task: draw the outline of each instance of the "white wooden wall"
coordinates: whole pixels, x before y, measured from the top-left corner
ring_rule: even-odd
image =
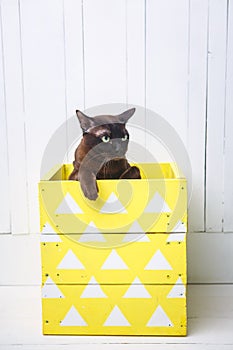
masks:
[[[0,233],[35,234],[39,229],[39,216],[37,194],[37,184],[39,180],[41,160],[45,148],[54,131],[73,114],[76,108],[83,109],[98,105],[117,102],[140,105],[153,110],[165,118],[175,129],[188,149],[193,171],[193,194],[189,209],[190,253],[190,260],[193,265],[190,272],[192,282],[211,279],[217,281],[233,281],[233,276],[221,270],[211,275],[211,263],[206,262],[205,251],[209,247],[213,257],[226,257],[229,264],[228,249],[233,243],[233,30],[233,0],[0,0],[0,168],[1,172],[0,191]],[[67,127],[66,137],[59,141],[65,146],[69,144],[70,131]],[[14,236],[8,238],[13,246],[20,237]],[[141,122],[143,127],[150,128],[145,116]],[[151,143],[145,139],[145,146],[150,150]],[[200,265],[200,261],[206,264],[206,270]]]

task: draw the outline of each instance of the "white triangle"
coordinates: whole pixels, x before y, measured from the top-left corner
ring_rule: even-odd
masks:
[[[168,317],[166,313],[164,311],[161,306],[158,306],[157,308],[151,317],[147,324],[148,327],[174,327],[171,321]]]
[[[64,197],[62,201],[56,210],[55,214],[83,214],[83,212],[81,208],[78,205],[72,196],[68,193],[67,193],[65,197]]]
[[[93,221],[86,227],[86,229],[85,230],[80,237],[79,242],[106,242],[106,240],[103,235],[98,229],[95,225]]]
[[[142,234],[140,239],[137,240],[137,243],[146,242],[151,242],[151,241],[147,235],[148,234],[143,233],[145,234]]]
[[[106,294],[103,291],[98,283],[95,279],[96,278],[92,277],[87,286],[84,290],[80,297],[81,298],[107,298]]]
[[[182,278],[179,278],[176,283],[172,289],[169,293],[167,297],[168,298],[185,298],[186,290],[184,285],[181,279]]]
[[[153,256],[146,266],[145,269],[146,270],[172,270],[172,268],[171,266],[164,256],[159,249]]]
[[[40,239],[42,243],[49,242],[62,242],[61,238],[59,236],[53,229],[50,225],[51,224],[47,223],[43,226],[43,231],[42,229]]]
[[[73,252],[72,250],[69,250],[57,267],[57,269],[68,269],[72,270],[75,269],[84,270],[85,268],[81,262]]]
[[[172,233],[171,235],[170,233],[166,241],[167,242],[183,242],[185,239],[185,233],[178,234]]]
[[[125,208],[119,200],[117,196],[116,196],[114,192],[112,192],[101,209],[100,212],[101,213],[127,213],[126,209]]]
[[[122,242],[130,242],[135,241],[135,243],[148,242],[150,242],[150,240],[146,234],[144,233],[136,233],[128,234],[128,233],[124,236],[124,240],[123,238]]]
[[[105,261],[101,268],[103,270],[126,270],[130,269],[128,267],[122,259],[115,250],[112,250],[108,257]]]
[[[79,242],[106,242],[106,241],[104,237],[101,233],[89,234],[91,233],[83,233],[80,237]]]
[[[60,322],[60,326],[87,326],[87,324],[85,321],[74,306],[72,306],[66,315],[64,319]]]
[[[43,234],[47,234],[48,232],[48,234],[52,233],[56,233],[50,224],[47,222],[43,227],[42,231],[40,232]]]
[[[146,289],[138,277],[135,278],[135,279],[124,295],[123,298],[151,298],[151,296]]]
[[[58,287],[53,281],[50,277],[48,277],[42,289],[42,298],[64,298],[64,296]]]
[[[129,233],[144,233],[144,229],[143,231],[142,229],[138,222],[136,221],[134,221],[134,222],[131,226],[128,232]]]
[[[58,235],[57,234],[47,235],[49,234],[43,235],[45,234],[41,235],[40,240],[42,243],[51,242],[62,242],[62,241]]]
[[[130,326],[130,324],[121,311],[118,306],[115,306],[114,308],[103,325],[104,326]]]
[[[161,195],[157,192],[155,194],[150,201],[146,208],[144,212],[147,213],[164,213],[171,212],[171,210]]]
[[[184,223],[180,221],[178,221],[178,222],[172,231],[173,232],[187,232],[187,228],[185,224],[186,223]]]
[[[123,242],[130,242],[134,241],[141,242],[150,242],[149,238],[146,235],[137,221],[134,221],[134,222],[131,226],[129,230],[122,241]]]

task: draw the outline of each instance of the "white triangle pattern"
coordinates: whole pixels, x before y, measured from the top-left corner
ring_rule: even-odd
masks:
[[[178,221],[178,222],[174,228],[173,228],[172,232],[178,232],[176,233],[183,232],[187,232],[187,228],[184,222]]]
[[[135,279],[124,295],[123,298],[151,298],[151,296],[146,289],[138,277],[135,278]]]
[[[157,191],[150,201],[145,209],[144,213],[166,213],[171,212],[171,210],[165,201],[162,197]]]
[[[105,294],[100,286],[94,277],[95,276],[93,276],[84,290],[80,297],[81,298],[107,298],[106,294]]]
[[[97,228],[93,221],[92,220],[86,228],[84,232],[85,233],[100,233],[99,229]]]
[[[106,240],[103,235],[98,229],[95,225],[93,221],[92,221],[86,228],[85,230],[80,237],[79,242],[106,242]]]
[[[41,232],[41,236],[40,239],[42,243],[51,242],[62,242],[61,238],[59,236],[54,230],[51,225],[47,222],[46,222]]]
[[[54,234],[56,233],[52,227],[47,221],[46,223],[43,227],[42,231],[40,232],[43,234],[47,234],[54,233]]]
[[[81,262],[73,252],[72,250],[69,250],[64,257],[57,267],[57,269],[68,269],[73,270],[77,269],[80,270],[84,270],[85,268]]]
[[[123,242],[133,242],[137,243],[150,242],[150,239],[148,237],[145,233],[135,233],[129,234],[127,232],[122,241]]]
[[[185,233],[173,233],[169,234],[168,238],[167,238],[166,242],[183,242],[185,239]]]
[[[172,268],[171,266],[164,256],[160,250],[158,250],[152,257],[151,259],[146,266],[144,270],[172,270]]]
[[[83,212],[82,210],[72,196],[68,193],[67,193],[65,197],[64,197],[62,201],[56,210],[55,214],[83,214]]]
[[[83,233],[80,237],[79,242],[106,242],[106,240],[103,235],[104,234],[98,233],[92,233],[94,234],[88,233]]]
[[[112,311],[103,325],[104,326],[130,326],[130,324],[121,311],[118,306],[115,306]]]
[[[125,235],[122,241],[123,242],[131,242],[135,241],[140,242],[150,242],[149,238],[146,235],[137,221],[134,221],[134,222],[131,226],[129,230]]]
[[[42,230],[41,233],[56,233],[52,227],[47,221],[45,225],[44,225]]]
[[[130,269],[128,267],[122,259],[114,249],[113,249],[105,261],[101,268],[103,270],[126,270]]]
[[[100,212],[101,213],[127,213],[126,209],[125,208],[117,197],[114,192],[112,192],[101,209]]]
[[[182,278],[179,278],[174,286],[167,296],[167,298],[185,298],[185,296],[186,292],[185,287],[181,279]]]
[[[131,226],[128,232],[129,233],[144,233],[144,231],[137,221],[134,221],[134,222]]]
[[[40,238],[40,240],[42,243],[57,242],[62,242],[62,241],[59,236],[60,235],[54,234],[42,234]]]
[[[141,234],[141,236],[136,242],[136,243],[147,242],[151,242],[148,236],[144,233],[145,234]]]
[[[85,321],[74,306],[72,306],[66,315],[64,319],[60,322],[60,326],[87,326],[87,324]]]
[[[171,321],[168,317],[167,315],[161,306],[159,305],[155,311],[152,315],[150,319],[147,324],[147,327],[174,327]]]
[[[58,287],[50,277],[48,277],[42,289],[42,298],[64,298],[64,296],[63,294]]]

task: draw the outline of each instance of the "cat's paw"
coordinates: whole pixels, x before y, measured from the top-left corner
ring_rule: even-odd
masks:
[[[96,187],[88,186],[89,187],[83,186],[81,186],[82,188],[83,193],[86,198],[90,200],[96,200],[98,196],[98,193]]]
[[[89,188],[88,190],[84,192],[85,197],[90,200],[96,200],[98,197],[98,193],[96,189],[90,190]]]
[[[135,166],[133,166],[129,168],[120,176],[120,179],[141,179],[140,170]]]
[[[85,197],[90,200],[96,200],[98,197],[98,188],[97,184],[95,180],[93,182],[93,179],[89,179],[89,181],[80,181],[81,187],[82,190]]]

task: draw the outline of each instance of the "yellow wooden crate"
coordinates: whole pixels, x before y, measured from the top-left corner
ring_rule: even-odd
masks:
[[[43,326],[44,334],[111,335],[175,335],[182,336],[186,334],[186,315],[185,286],[161,285],[126,284],[118,285],[103,284],[99,285],[95,284],[89,285],[59,285],[59,293],[60,297],[48,298],[43,298]],[[49,292],[48,285],[46,291]],[[53,290],[53,285],[49,287]]]
[[[85,246],[72,240],[68,237],[64,235],[60,237],[60,241],[56,242],[45,242],[47,235],[42,237],[41,251],[42,255],[42,283],[46,282],[49,275],[56,284],[87,284],[93,275],[99,283],[130,284],[137,276],[143,284],[175,284],[180,277],[186,285],[186,240],[185,233],[177,234],[141,234],[135,242],[116,247],[110,247],[102,249]],[[110,234],[108,235],[115,236],[120,234]],[[122,240],[126,234],[122,235]]]
[[[39,185],[41,222],[42,286],[43,326],[43,334],[87,334],[162,335],[186,335],[186,240],[187,222],[186,181],[179,174],[175,166],[168,164],[139,164],[143,180],[110,180],[98,181],[100,199],[92,203],[83,197],[79,183],[66,180],[71,168],[69,164],[52,171]]]
[[[167,164],[158,164],[144,163],[138,165],[141,171],[142,179],[138,180],[98,180],[99,196],[96,201],[91,201],[85,198],[80,188],[80,183],[76,181],[66,181],[71,171],[71,165],[65,165],[54,170],[45,179],[40,182],[39,187],[41,218],[41,225],[47,231],[49,225],[50,229],[62,234],[82,233],[91,232],[95,229],[108,233],[121,232],[186,232],[187,221],[186,182],[185,177],[180,177],[175,165]]]

